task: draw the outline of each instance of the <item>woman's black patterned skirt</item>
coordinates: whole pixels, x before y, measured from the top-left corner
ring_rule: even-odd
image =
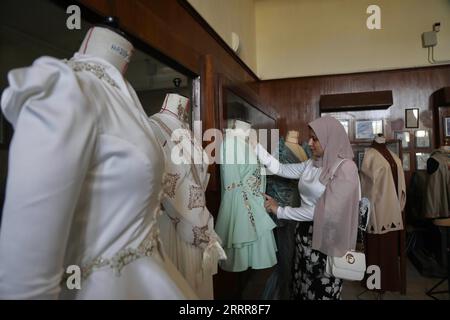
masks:
[[[312,238],[313,226],[312,222],[299,222],[296,228],[295,235],[295,244],[296,244],[294,260],[293,281],[293,298],[297,300],[339,300],[341,293],[343,281],[330,275],[325,272],[327,256],[320,252],[312,249]]]

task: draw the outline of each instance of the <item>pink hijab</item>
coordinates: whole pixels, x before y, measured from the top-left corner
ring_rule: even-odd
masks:
[[[339,121],[334,118],[329,116],[325,116],[312,121],[309,125],[314,131],[324,151],[324,155],[319,159],[314,161],[314,165],[317,167],[322,167],[322,173],[320,178],[320,182],[325,185],[326,185],[331,176],[331,171],[334,164],[340,159],[353,159],[354,157],[353,151],[350,144],[348,136],[344,128]]]
[[[327,116],[312,121],[309,125],[315,133],[324,151],[324,156],[314,161],[314,165],[323,169],[319,181],[325,185],[326,189],[316,205],[314,215],[313,237],[312,248],[330,256],[343,257],[347,251],[355,248],[358,228],[359,206],[359,177],[356,165],[352,160],[354,156],[348,137],[343,126],[334,118]],[[333,168],[343,159],[348,159],[341,164],[333,176]]]

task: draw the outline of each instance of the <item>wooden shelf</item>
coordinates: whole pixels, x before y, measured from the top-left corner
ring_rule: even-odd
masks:
[[[352,111],[372,110],[387,109],[393,104],[393,96],[392,91],[387,91],[364,92],[356,93],[333,94],[327,95],[321,95],[320,102],[320,112],[329,112]]]

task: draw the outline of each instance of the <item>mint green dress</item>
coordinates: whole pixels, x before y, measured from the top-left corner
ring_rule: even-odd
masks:
[[[220,266],[223,270],[235,272],[243,271],[249,268],[262,269],[271,267],[277,263],[276,253],[277,249],[273,231],[276,226],[264,207],[264,199],[262,193],[265,192],[266,178],[261,172],[262,166],[257,159],[256,155],[242,136],[231,136],[227,134],[220,148],[220,154],[221,164],[220,168],[221,180],[221,202],[215,230],[222,240],[224,249],[227,255],[227,259],[220,262]]]

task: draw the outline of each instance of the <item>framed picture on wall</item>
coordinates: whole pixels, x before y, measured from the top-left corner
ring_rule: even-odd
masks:
[[[405,112],[405,127],[408,128],[418,128],[419,126],[419,110],[418,108],[414,108],[412,109],[406,109]]]
[[[429,131],[427,130],[419,130],[415,131],[415,142],[416,148],[429,148],[431,144],[430,145],[430,140]]]
[[[340,124],[341,123],[345,130],[348,136],[349,132],[349,120],[345,120],[339,119]]]
[[[402,162],[403,170],[406,171],[410,171],[410,154],[409,152],[405,152],[404,154],[403,152],[402,159],[403,157]]]
[[[445,117],[444,122],[445,120],[445,135],[446,137],[450,137],[450,117]]]
[[[401,140],[402,149],[408,149],[410,146],[410,142],[411,140],[409,131],[395,131],[394,134],[395,139],[397,140]]]
[[[380,133],[383,134],[383,120],[356,120],[355,123],[355,139],[358,140],[370,140],[374,139],[375,135]]]
[[[416,169],[419,170],[426,170],[427,166],[427,161],[430,156],[430,153],[416,153]]]

